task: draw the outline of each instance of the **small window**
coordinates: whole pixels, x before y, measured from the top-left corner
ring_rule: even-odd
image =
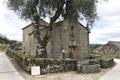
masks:
[[[71,31],[75,30],[74,29],[74,26],[71,26]]]
[[[75,38],[74,33],[74,26],[71,26],[70,38],[71,41],[74,41],[74,36]]]

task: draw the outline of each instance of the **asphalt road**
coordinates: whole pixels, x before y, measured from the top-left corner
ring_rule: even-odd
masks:
[[[115,66],[109,71],[100,78],[99,80],[120,80],[120,59],[115,59],[113,60],[117,63],[116,66]]]
[[[0,52],[0,80],[24,80],[23,77],[19,74],[15,68],[9,60],[7,56],[6,57],[5,53]]]

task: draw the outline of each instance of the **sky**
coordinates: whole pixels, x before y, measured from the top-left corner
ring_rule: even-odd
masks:
[[[104,44],[108,42],[109,41],[120,41],[120,21],[119,23],[120,19],[120,0],[110,0],[107,2],[100,2],[97,7],[97,10],[99,18],[95,23],[91,30],[90,37],[90,43],[99,44]],[[15,40],[22,41],[22,28],[28,25],[29,24],[31,23],[28,21],[23,20],[18,17],[18,16],[14,11],[10,10],[6,7],[6,3],[4,2],[7,0],[0,0],[0,33],[3,34],[8,37],[8,38],[12,40],[12,39]]]

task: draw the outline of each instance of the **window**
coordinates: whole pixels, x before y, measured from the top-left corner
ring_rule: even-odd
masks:
[[[74,41],[74,36],[75,38],[74,33],[74,26],[71,26],[70,33],[70,40],[73,41]]]

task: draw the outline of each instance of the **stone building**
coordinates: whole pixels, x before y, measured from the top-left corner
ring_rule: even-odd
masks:
[[[47,48],[46,46],[48,57],[48,58],[59,59],[69,58],[76,59],[88,59],[89,57],[89,32],[88,28],[85,27],[77,21],[70,22],[69,20],[63,20],[65,21],[60,21],[54,24],[52,32],[52,35],[50,41],[48,43]],[[32,35],[33,29],[33,25],[31,24],[23,28],[23,51],[29,55],[35,56],[36,55],[35,48],[35,41],[33,33]],[[40,35],[41,39],[46,33],[46,29],[44,28],[49,24],[44,21],[40,21],[40,26],[41,32],[40,30],[41,36]]]
[[[96,51],[96,53],[101,54],[103,54],[115,57],[120,57],[120,42],[116,41],[109,41],[108,43],[103,46],[98,50],[95,49],[94,51]]]
[[[23,52],[27,54],[27,55],[36,56],[35,52],[36,54],[35,40],[33,32],[34,28],[32,23],[26,26],[27,27],[22,28],[23,32],[23,43],[22,41],[23,45]],[[48,26],[48,23],[42,20],[40,22],[40,29],[42,30],[41,33],[42,36],[39,37],[43,37],[45,35],[46,31],[44,28],[46,27],[44,26]]]

